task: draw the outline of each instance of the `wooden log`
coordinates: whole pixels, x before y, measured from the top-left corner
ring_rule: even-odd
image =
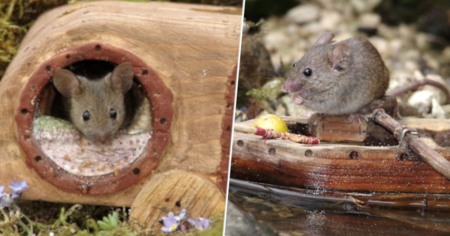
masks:
[[[342,116],[324,116],[321,114],[316,113],[310,118],[308,127],[310,132],[312,136],[316,137],[320,140],[335,141],[349,141],[362,142],[366,139],[367,135],[367,122],[363,119],[359,121],[348,122],[348,115]]]
[[[365,142],[363,141],[371,142],[376,141],[389,142],[385,139],[391,135],[385,133],[385,129],[374,124],[372,119],[355,118],[351,123],[349,120],[349,115],[342,115],[338,116],[334,115],[327,115],[315,113],[309,118],[308,127],[309,133],[319,139],[334,142]],[[387,96],[373,101],[361,110],[361,114],[371,113],[375,109],[382,108],[393,117],[397,117],[398,113],[396,99],[392,97]]]
[[[136,197],[131,206],[133,208],[130,217],[145,225],[154,225],[154,230],[158,232],[162,226],[158,223],[163,216],[167,216],[169,211],[176,211],[175,214],[179,214],[182,209],[188,208],[187,215],[192,218],[203,217],[213,215],[223,215],[225,206],[225,201],[224,194],[209,179],[190,172],[175,170],[170,170],[154,178],[142,188],[142,190]]]
[[[227,173],[231,121],[230,117],[233,107],[235,72],[238,57],[241,22],[241,9],[234,8],[152,2],[148,3],[99,1],[101,2],[82,2],[64,6],[47,12],[38,19],[28,33],[0,83],[0,151],[0,183],[7,184],[14,180],[26,180],[30,187],[23,195],[23,199],[123,206],[130,206],[143,187],[170,170],[186,170],[210,180],[218,190],[224,191]],[[39,102],[46,100],[44,92],[50,85],[51,78],[55,70],[85,60],[103,60],[117,65],[127,60],[132,64],[136,80],[140,83],[151,106],[152,137],[139,158],[128,166],[100,176],[79,176],[68,173],[50,160],[36,143],[32,131],[34,118],[39,115]]]

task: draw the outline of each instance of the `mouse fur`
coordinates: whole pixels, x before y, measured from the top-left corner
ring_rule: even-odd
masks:
[[[389,84],[389,72],[380,55],[373,45],[367,39],[360,37],[354,37],[333,44],[334,33],[324,33],[319,38],[315,44],[310,48],[300,60],[296,62],[282,87],[282,90],[291,94],[294,102],[299,105],[304,105],[320,113],[336,115],[349,114],[355,113],[374,100],[382,97],[385,93]]]
[[[115,68],[111,73],[100,79],[89,79],[80,75],[76,75],[70,71],[65,69],[57,69],[54,74],[53,79],[53,83],[55,87],[62,95],[65,99],[65,103],[68,110],[69,119],[78,130],[89,140],[95,143],[108,143],[123,126],[126,120],[125,94],[132,88],[134,75],[131,63],[122,63]]]

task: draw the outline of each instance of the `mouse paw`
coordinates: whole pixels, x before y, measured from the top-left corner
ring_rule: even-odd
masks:
[[[361,124],[361,119],[364,119],[367,123],[368,121],[368,119],[366,115],[359,113],[355,113],[353,114],[352,114],[348,117],[347,122],[348,123],[353,123],[356,119],[358,123],[360,126]]]

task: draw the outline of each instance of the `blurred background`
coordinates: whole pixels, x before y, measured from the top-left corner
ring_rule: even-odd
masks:
[[[246,0],[245,5],[245,24],[242,45],[237,106],[237,122],[268,113],[280,115],[296,116],[311,111],[301,106],[294,105],[288,95],[281,93],[281,86],[293,63],[299,60],[323,32],[333,32],[336,36],[333,41],[340,41],[355,36],[366,37],[377,48],[390,72],[391,81],[388,91],[425,79],[434,80],[449,87],[450,83],[450,24],[450,1],[430,1],[410,0],[392,1],[370,0],[366,1],[350,0],[328,0],[304,1],[284,0],[279,1],[261,0]],[[397,95],[404,116],[410,116],[436,118],[449,118],[450,107],[446,100],[446,91],[429,86],[420,86]]]

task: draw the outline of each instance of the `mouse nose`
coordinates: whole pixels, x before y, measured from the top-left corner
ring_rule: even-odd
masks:
[[[93,138],[94,138],[94,141],[98,144],[102,144],[102,145],[110,143],[112,138],[110,137],[112,136],[106,133],[101,133],[103,134],[95,134]]]
[[[283,85],[281,89],[283,92],[287,92],[289,93],[294,92],[299,89],[299,87],[298,83],[295,83],[294,81],[287,79]]]

